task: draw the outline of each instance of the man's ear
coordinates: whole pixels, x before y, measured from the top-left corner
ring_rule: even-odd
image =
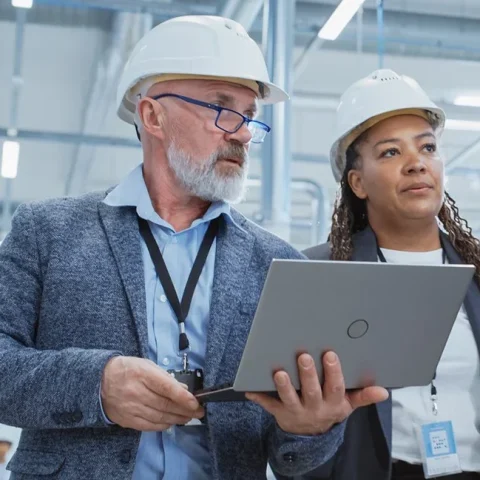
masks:
[[[165,112],[161,104],[148,97],[145,97],[138,102],[137,107],[137,113],[138,117],[141,122],[140,131],[144,130],[154,136],[163,139],[164,135],[164,124]]]

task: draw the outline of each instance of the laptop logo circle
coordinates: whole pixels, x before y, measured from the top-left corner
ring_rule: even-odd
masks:
[[[354,321],[348,328],[347,332],[349,337],[353,339],[357,339],[363,337],[367,332],[369,328],[369,326],[368,322],[362,319],[361,319]]]

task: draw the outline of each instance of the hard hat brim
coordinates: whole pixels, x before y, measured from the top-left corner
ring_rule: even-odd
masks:
[[[276,85],[270,82],[261,82],[265,88],[265,96],[257,98],[260,104],[267,104],[265,105],[280,103],[289,100],[289,95],[282,89]],[[117,114],[121,120],[133,125],[134,123],[136,104],[125,95],[117,110]],[[226,81],[236,83],[231,77],[227,77],[216,75],[213,77],[221,81]],[[246,80],[257,81],[254,79],[250,79],[244,78],[238,80]],[[199,78],[199,75],[192,75],[192,78]],[[239,85],[243,85],[243,82],[238,81]]]

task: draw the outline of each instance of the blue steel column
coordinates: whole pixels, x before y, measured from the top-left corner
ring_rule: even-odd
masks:
[[[363,49],[363,18],[364,8],[362,4],[359,9],[357,15],[357,53],[362,53]]]
[[[384,64],[384,52],[385,48],[384,27],[384,0],[377,0],[377,21],[378,35],[377,39],[379,68],[383,70]]]
[[[268,140],[264,146],[262,162],[262,211],[265,221],[265,226],[287,240],[289,239],[290,208],[290,174],[291,152],[291,120],[292,114],[291,101],[265,108],[265,120],[271,123],[272,131]],[[292,86],[294,35],[295,9],[295,2],[291,0],[266,1],[264,6],[265,24],[268,24],[266,35],[267,40],[265,53],[270,74],[273,82],[291,94]]]
[[[26,10],[22,8],[16,8],[16,26],[15,41],[14,60],[12,80],[10,112],[9,120],[8,139],[16,140],[18,117],[18,104],[23,80],[21,76],[21,70],[23,55],[23,50],[24,32],[26,17]],[[11,211],[13,179],[5,179],[4,180],[5,189],[3,197],[3,206],[2,225],[1,229],[5,235],[10,228]]]
[[[267,223],[271,222],[273,214],[272,211],[273,189],[272,185],[273,179],[272,134],[266,136],[264,143],[262,144],[261,161],[261,209],[262,221]],[[270,77],[273,77],[273,44],[274,46],[272,18],[270,14],[270,0],[264,0],[263,15],[262,42],[263,53],[265,57]],[[270,106],[264,106],[263,119],[268,125],[273,126],[273,108]]]

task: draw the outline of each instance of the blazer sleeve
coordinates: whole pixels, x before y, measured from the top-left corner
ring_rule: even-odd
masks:
[[[40,315],[43,286],[42,281],[42,271],[32,208],[28,205],[21,205],[12,220],[12,228],[0,248],[0,422],[22,428],[48,429],[105,426],[101,413],[99,391],[104,368],[109,359],[122,352],[68,348],[60,350],[40,350],[36,348],[36,332]]]
[[[346,421],[334,426],[327,432],[323,434],[314,436],[302,436],[290,434],[284,431],[277,425],[275,419],[266,413],[271,423],[269,431],[268,444],[269,463],[275,473],[288,478],[302,476],[319,468],[318,472],[323,471],[322,467],[328,471],[331,469],[331,465],[326,465],[335,455],[338,449],[343,442]]]

